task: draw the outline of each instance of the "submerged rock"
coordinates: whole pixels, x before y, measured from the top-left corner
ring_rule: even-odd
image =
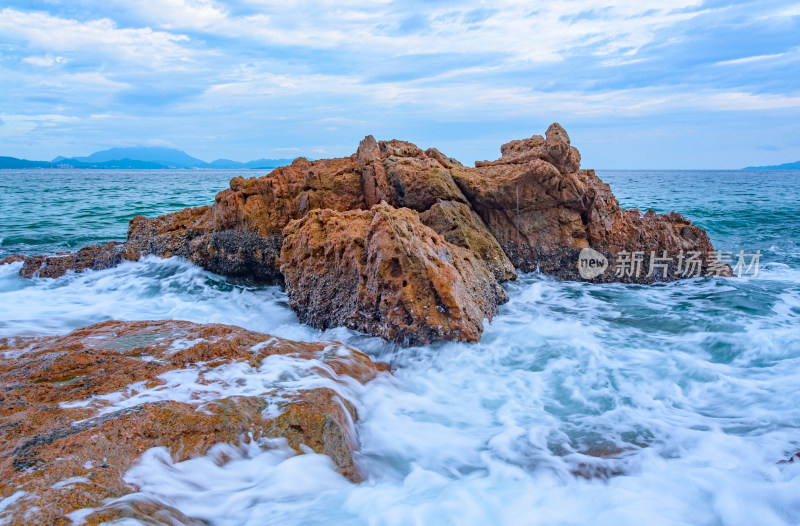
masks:
[[[0,260],[0,265],[6,264],[10,264],[18,262],[25,262],[26,256],[22,254],[15,254],[4,258]]]
[[[100,270],[114,267],[122,261],[122,250],[125,244],[117,242],[111,242],[103,245],[93,245],[85,247],[73,253],[67,252],[60,253],[50,256],[34,256],[23,259],[23,266],[20,271],[21,275],[28,278],[38,277],[55,278],[62,276],[69,271],[80,272],[86,270]]]
[[[288,445],[301,453],[303,446],[330,457],[341,474],[356,482],[362,478],[351,456],[358,443],[353,422],[358,418],[353,404],[330,387],[288,390],[266,386],[261,394],[211,397],[207,386],[219,381],[221,368],[241,361],[257,369],[271,356],[282,355],[292,359],[309,360],[309,373],[332,380],[332,385],[369,381],[385,368],[358,351],[334,342],[298,343],[225,325],[204,325],[175,321],[120,322],[111,321],[80,329],[62,337],[3,339],[0,345],[4,358],[0,367],[0,495],[23,494],[0,513],[10,524],[52,524],[77,509],[98,508],[95,517],[127,517],[136,510],[119,503],[106,507],[103,499],[114,499],[136,491],[122,477],[150,447],[166,447],[175,462],[203,455],[217,443],[233,444],[254,441],[268,447],[268,438],[286,438]],[[165,388],[165,372],[185,370],[199,386],[194,396]],[[134,399],[135,393],[150,389],[150,395]],[[174,510],[162,507],[160,513],[174,515]]]
[[[291,302],[301,319],[318,327],[346,326],[405,343],[450,339],[479,339],[483,317],[490,318],[505,295],[497,291],[497,283],[516,278],[516,272],[538,271],[561,279],[612,282],[650,283],[704,275],[731,275],[729,266],[719,261],[706,233],[681,215],[623,210],[609,189],[592,170],[580,169],[581,156],[560,124],[552,124],[545,134],[503,144],[500,158],[466,167],[435,149],[424,150],[408,142],[365,137],[351,157],[311,161],[299,159],[260,178],[234,178],[211,206],[193,208],[155,218],[138,217],[131,220],[127,242],[88,247],[76,253],[26,258],[21,273],[29,277],[56,277],[70,271],[107,268],[123,260],[135,260],[145,255],[181,256],[208,270],[234,278],[265,284],[287,284]],[[401,270],[385,263],[371,268],[372,261],[393,261],[386,255],[396,253],[407,259]],[[438,285],[434,266],[455,279],[448,287]],[[445,248],[452,258],[428,255],[433,245]],[[375,235],[380,225],[408,236]],[[431,239],[419,222],[440,236]]]
[[[281,262],[290,304],[302,321],[322,329],[342,325],[400,343],[416,345],[438,340],[456,340],[477,341],[480,337],[484,317],[491,319],[497,311],[497,305],[507,301],[507,295],[487,266],[470,251],[450,243],[420,221],[417,213],[407,208],[396,209],[383,202],[367,211],[338,212],[331,210],[314,211],[286,227]]]

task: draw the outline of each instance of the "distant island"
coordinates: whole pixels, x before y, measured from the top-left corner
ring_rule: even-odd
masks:
[[[788,163],[777,165],[765,166],[747,167],[742,170],[800,170],[800,161],[797,162]]]
[[[51,161],[34,161],[5,156],[0,156],[0,169],[61,168],[88,169],[272,169],[290,164],[293,159],[259,159],[247,162],[239,162],[227,159],[218,159],[209,163],[193,157],[180,150],[162,147],[129,147],[127,148],[113,148],[97,152],[85,157],[69,157],[59,156]]]

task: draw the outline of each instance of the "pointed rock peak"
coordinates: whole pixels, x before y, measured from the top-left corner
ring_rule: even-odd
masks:
[[[557,142],[565,142],[569,147],[570,143],[570,139],[565,129],[558,123],[552,123],[545,133],[546,139],[546,143],[551,144]]]
[[[548,154],[548,161],[555,165],[562,174],[572,173],[578,170],[580,165],[580,155],[577,149],[571,147],[569,137],[567,133],[561,125],[557,123],[553,123],[546,132],[545,148]]]
[[[380,148],[375,138],[371,135],[367,135],[360,143],[356,153],[356,158],[359,163],[368,162],[380,158]]]

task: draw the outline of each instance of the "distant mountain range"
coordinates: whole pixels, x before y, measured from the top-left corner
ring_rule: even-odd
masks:
[[[745,170],[800,170],[800,160],[799,162],[781,164],[781,165],[763,166],[749,167],[743,169]]]
[[[60,156],[50,161],[32,161],[10,157],[0,157],[0,169],[49,168],[112,169],[271,169],[290,164],[293,159],[260,159],[244,163],[226,159],[218,159],[209,163],[193,157],[180,150],[162,147],[131,147],[127,148],[113,148],[97,152],[85,157],[69,157]]]

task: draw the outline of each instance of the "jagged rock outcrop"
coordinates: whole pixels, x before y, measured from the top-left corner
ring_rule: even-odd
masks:
[[[410,143],[396,140],[376,142],[372,136],[368,136],[361,143],[355,155],[361,169],[366,204],[370,206],[385,201],[395,207],[406,207],[421,212],[428,209],[440,200],[466,202],[466,199],[452,178],[448,170],[455,163],[434,150],[429,150],[431,155]]]
[[[487,266],[470,251],[450,243],[420,221],[417,213],[407,208],[396,208],[382,202],[366,211],[337,212],[329,209],[313,211],[285,227],[281,261],[290,303],[302,321],[322,329],[342,325],[404,344],[422,344],[437,340],[458,340],[477,341],[482,331],[483,320],[496,314],[498,305],[507,301],[507,295]]]
[[[516,273],[510,261],[481,219],[470,208],[468,201],[452,177],[450,171],[461,164],[445,156],[435,149],[424,151],[411,143],[395,140],[378,142],[371,136],[367,136],[360,144],[355,156],[361,168],[365,204],[372,206],[383,201],[396,208],[406,207],[419,212],[421,221],[456,246],[470,250],[486,263],[500,282],[516,278]]]
[[[482,218],[516,268],[525,272],[535,270],[542,262],[554,257],[559,258],[563,250],[575,248],[579,249],[589,246],[581,211],[588,205],[583,177],[575,171],[562,174],[553,163],[563,166],[570,163],[571,149],[560,126],[554,124],[548,131],[549,140],[539,137],[509,143],[501,149],[503,155],[498,161],[478,163],[476,168],[454,168],[451,173],[476,211]],[[577,168],[573,163],[569,168]]]
[[[457,201],[439,201],[419,215],[421,222],[439,234],[448,242],[469,251],[484,262],[495,277],[500,282],[516,279],[517,274],[515,269],[496,239],[489,231],[482,219],[467,204]]]
[[[383,294],[359,295],[356,283],[390,283],[392,279],[368,275],[346,285],[362,302],[356,312],[336,314],[339,304],[324,306],[321,300],[299,299],[314,293],[314,279],[324,276],[317,291],[322,298],[339,298],[328,278],[349,276],[361,263],[361,250],[368,248],[382,261],[397,250],[396,242],[368,245],[359,237],[370,232],[363,224],[375,217],[374,206],[414,210],[418,217],[381,208],[380,217],[425,224],[449,245],[462,249],[478,262],[473,273],[482,277],[484,267],[497,283],[516,278],[516,271],[540,271],[560,279],[644,283],[707,275],[714,266],[716,275],[731,275],[729,266],[716,264],[716,255],[705,232],[677,213],[663,215],[622,209],[608,187],[592,170],[580,169],[581,156],[560,124],[551,124],[545,135],[504,143],[499,160],[478,162],[472,169],[432,148],[425,150],[405,141],[376,141],[371,135],[365,138],[351,157],[313,161],[299,159],[260,178],[233,178],[228,189],[218,193],[213,206],[193,208],[151,219],[138,217],[131,221],[127,243],[88,247],[76,253],[26,258],[22,271],[25,276],[56,277],[70,270],[99,269],[149,254],[184,257],[207,269],[231,277],[268,284],[283,284],[284,275],[291,274],[290,297],[301,318],[322,328],[339,323],[403,342],[455,337],[472,340],[474,332],[461,327],[454,333],[444,323],[442,332],[428,330],[437,323],[424,319],[425,310],[387,311]],[[455,295],[455,301],[462,302],[473,292],[480,296],[471,302],[486,305],[477,310],[464,302],[449,312],[479,312],[490,318],[503,295],[495,295],[494,303],[485,301],[485,290],[496,288],[479,279],[480,285],[466,295]],[[402,281],[425,285],[426,264],[404,265]],[[318,254],[296,241],[287,245],[283,237],[289,232],[297,239],[315,240]],[[690,252],[702,271],[687,273],[684,262]],[[325,257],[333,268],[341,260],[340,251],[346,252],[345,266],[321,273]],[[308,220],[299,225],[291,223],[310,216],[323,219],[318,233]],[[313,237],[332,227],[341,238],[323,240]],[[587,256],[597,272],[584,273]],[[342,225],[353,220],[352,232]],[[316,272],[306,277],[299,274],[307,270]],[[392,318],[401,315],[414,320]],[[322,209],[337,213],[321,214]]]
[[[137,260],[146,254],[162,257],[180,256],[208,270],[233,278],[239,278],[255,282],[280,284],[282,278],[275,265],[280,253],[281,238],[279,234],[269,232],[261,233],[242,224],[237,228],[220,228],[214,219],[215,207],[191,208],[156,218],[135,217],[130,222],[128,236],[122,255],[126,260]]]
[[[567,133],[559,124],[552,124],[544,137],[538,136],[502,145],[502,157],[495,161],[478,162],[475,169],[454,167],[450,173],[517,269],[524,272],[538,270],[562,279],[607,282],[616,281],[645,283],[681,278],[676,257],[683,253],[696,252],[704,263],[716,258],[707,233],[678,214],[661,215],[653,212],[643,215],[637,210],[622,210],[608,185],[600,180],[592,170],[580,170],[580,154],[570,143]],[[581,250],[590,248],[609,260],[605,273],[587,279],[579,273],[578,261]],[[660,258],[666,253],[672,261],[666,276],[661,268],[649,276],[649,259],[652,251]],[[640,271],[628,265],[620,269],[620,257],[640,258]]]
[[[353,404],[328,386],[290,391],[266,385],[263,393],[210,399],[201,389],[195,402],[156,397],[165,373],[177,370],[194,371],[201,386],[218,382],[221,368],[240,361],[258,369],[269,356],[281,355],[323,364],[310,368],[311,373],[340,383],[352,380],[365,383],[387,368],[355,350],[334,342],[298,343],[225,325],[201,325],[179,321],[111,322],[90,326],[61,337],[1,339],[0,348],[4,355],[0,370],[0,494],[8,496],[20,491],[26,493],[0,512],[0,519],[12,524],[54,524],[76,509],[100,508],[87,518],[90,524],[136,512],[136,506],[173,517],[177,512],[153,503],[140,503],[132,508],[118,503],[104,508],[104,499],[113,499],[136,491],[122,477],[147,448],[166,447],[175,461],[198,457],[218,443],[234,444],[272,437],[283,437],[300,453],[302,444],[330,457],[342,475],[357,482],[361,477],[350,453],[358,446],[353,423],[358,417]],[[155,394],[136,403],[119,403],[146,388]]]
[[[81,272],[85,270],[107,268],[125,260],[138,260],[141,256],[183,257],[208,270],[227,276],[258,283],[282,284],[282,277],[278,269],[283,228],[292,220],[301,217],[310,210],[325,208],[344,210],[365,208],[359,164],[352,158],[327,159],[313,162],[298,157],[291,165],[279,168],[264,177],[245,179],[237,176],[230,181],[230,188],[217,194],[214,205],[186,209],[154,218],[138,216],[131,220],[126,243],[122,247],[117,243],[87,247],[78,252],[26,258],[22,275],[29,277],[59,277],[68,271]]]

